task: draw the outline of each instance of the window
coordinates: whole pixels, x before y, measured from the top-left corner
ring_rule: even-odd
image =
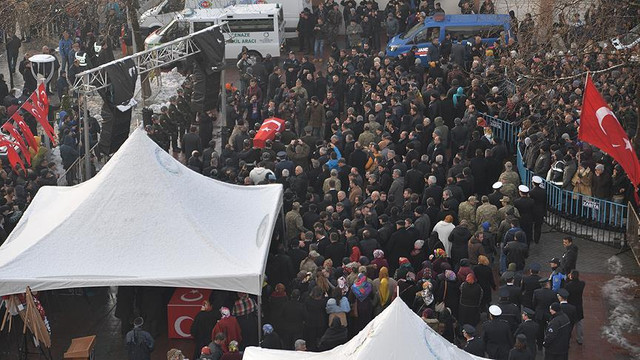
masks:
[[[161,42],[165,43],[187,35],[189,34],[189,22],[182,22],[174,21],[168,25],[166,29],[162,33],[162,38]]]
[[[400,36],[401,39],[406,39],[411,38],[422,28],[424,24],[421,22],[415,25],[410,29]]]
[[[274,21],[271,17],[266,19],[225,19],[228,23],[229,28],[231,33],[261,32],[274,32]]]
[[[205,29],[206,28],[214,25],[215,23],[212,21],[208,22],[194,22],[194,32]]]
[[[439,38],[440,36],[440,27],[429,27],[419,32],[415,37],[412,43],[416,44],[430,42],[435,38]]]
[[[506,31],[502,25],[483,25],[479,26],[453,26],[445,28],[445,34],[451,34],[452,39],[455,38],[459,40],[465,40],[470,39],[476,36],[479,36],[484,39],[491,38],[499,38],[501,32]]]

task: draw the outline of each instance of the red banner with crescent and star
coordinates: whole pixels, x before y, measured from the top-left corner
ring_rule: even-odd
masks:
[[[583,141],[595,146],[608,154],[620,164],[625,171],[632,184],[636,187],[640,184],[640,164],[627,134],[618,121],[615,115],[608,106],[595,87],[590,77],[591,76],[587,76],[580,118],[580,124],[578,138]]]
[[[273,117],[265,119],[255,136],[253,141],[253,145],[258,148],[264,148],[267,140],[273,140],[276,133],[283,132],[285,128],[285,121],[282,119]]]

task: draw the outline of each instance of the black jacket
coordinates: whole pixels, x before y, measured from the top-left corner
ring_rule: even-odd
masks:
[[[514,335],[516,336],[520,334],[524,334],[527,338],[527,348],[532,354],[534,360],[536,355],[536,341],[539,330],[539,324],[532,320],[528,320],[521,323],[516,330]]]
[[[570,280],[565,283],[565,289],[569,292],[568,303],[574,305],[576,308],[576,322],[584,318],[583,309],[583,301],[582,297],[585,286],[585,282],[578,280]]]
[[[542,288],[534,291],[532,305],[534,306],[535,314],[535,319],[538,321],[549,318],[549,308],[552,303],[557,302],[557,297],[554,291],[550,289],[546,288]]]
[[[569,349],[569,345],[571,334],[571,323],[567,315],[561,311],[553,315],[547,326],[545,331],[543,344],[546,349],[546,353],[551,354],[567,354]]]
[[[508,359],[508,354],[514,343],[513,335],[508,322],[501,319],[495,319],[493,320],[489,320],[483,323],[483,328],[484,330],[483,337],[488,357],[494,359]]]
[[[560,267],[564,274],[569,274],[572,270],[576,268],[576,264],[578,255],[578,247],[574,244],[570,244],[566,249],[561,259]]]
[[[464,350],[468,353],[481,357],[485,357],[485,344],[482,338],[474,337],[465,344]]]
[[[547,196],[545,190],[539,186],[535,186],[529,193],[530,198],[534,200],[534,206],[533,211],[534,221],[542,221],[546,213],[546,208]]]
[[[521,283],[521,288],[522,292],[521,301],[522,306],[533,308],[532,302],[533,296],[534,291],[540,288],[539,279],[540,281],[540,276],[536,274],[531,274],[533,275],[523,276]]]

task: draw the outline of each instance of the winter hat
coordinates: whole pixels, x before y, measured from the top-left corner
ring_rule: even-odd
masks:
[[[490,225],[490,223],[486,221],[482,223],[482,228],[483,226],[484,231],[489,231]]]
[[[415,250],[419,250],[423,248],[424,244],[424,240],[416,240],[414,243],[414,248]]]
[[[559,312],[561,309],[561,307],[559,303],[557,302],[555,302],[551,304],[550,309],[556,312]]]
[[[409,260],[405,257],[400,257],[399,260],[399,265],[409,264],[410,263]]]

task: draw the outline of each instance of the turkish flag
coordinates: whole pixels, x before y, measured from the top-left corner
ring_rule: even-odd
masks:
[[[24,118],[16,112],[11,118],[18,126],[22,132],[23,136],[31,148],[32,146],[36,153],[38,149],[38,145],[34,137],[34,136],[29,127],[24,120]]]
[[[255,136],[253,140],[253,146],[260,148],[264,148],[266,140],[273,140],[276,133],[283,132],[285,128],[285,121],[282,119],[273,117],[265,119]]]
[[[34,117],[43,128],[45,132],[52,142],[55,143],[54,136],[54,130],[48,121],[48,105],[45,106],[45,103],[40,100],[35,91],[26,102],[22,105],[22,109],[28,112],[34,116]]]
[[[587,78],[583,98],[578,138],[595,146],[608,154],[613,158],[622,166],[633,185],[636,186],[640,183],[640,163],[629,139],[626,133],[618,121],[615,115],[608,106],[595,87],[589,75]]]
[[[31,155],[27,145],[22,137],[19,133],[15,128],[11,122],[7,122],[2,125],[2,129],[6,130],[9,134],[14,140],[16,145],[18,145],[28,164],[31,165],[30,159]]]
[[[25,174],[27,173],[22,160],[17,152],[14,147],[15,143],[5,139],[1,139],[0,142],[0,146],[3,146],[7,148],[7,156],[12,168],[12,169],[16,170],[16,164],[19,164]]]

